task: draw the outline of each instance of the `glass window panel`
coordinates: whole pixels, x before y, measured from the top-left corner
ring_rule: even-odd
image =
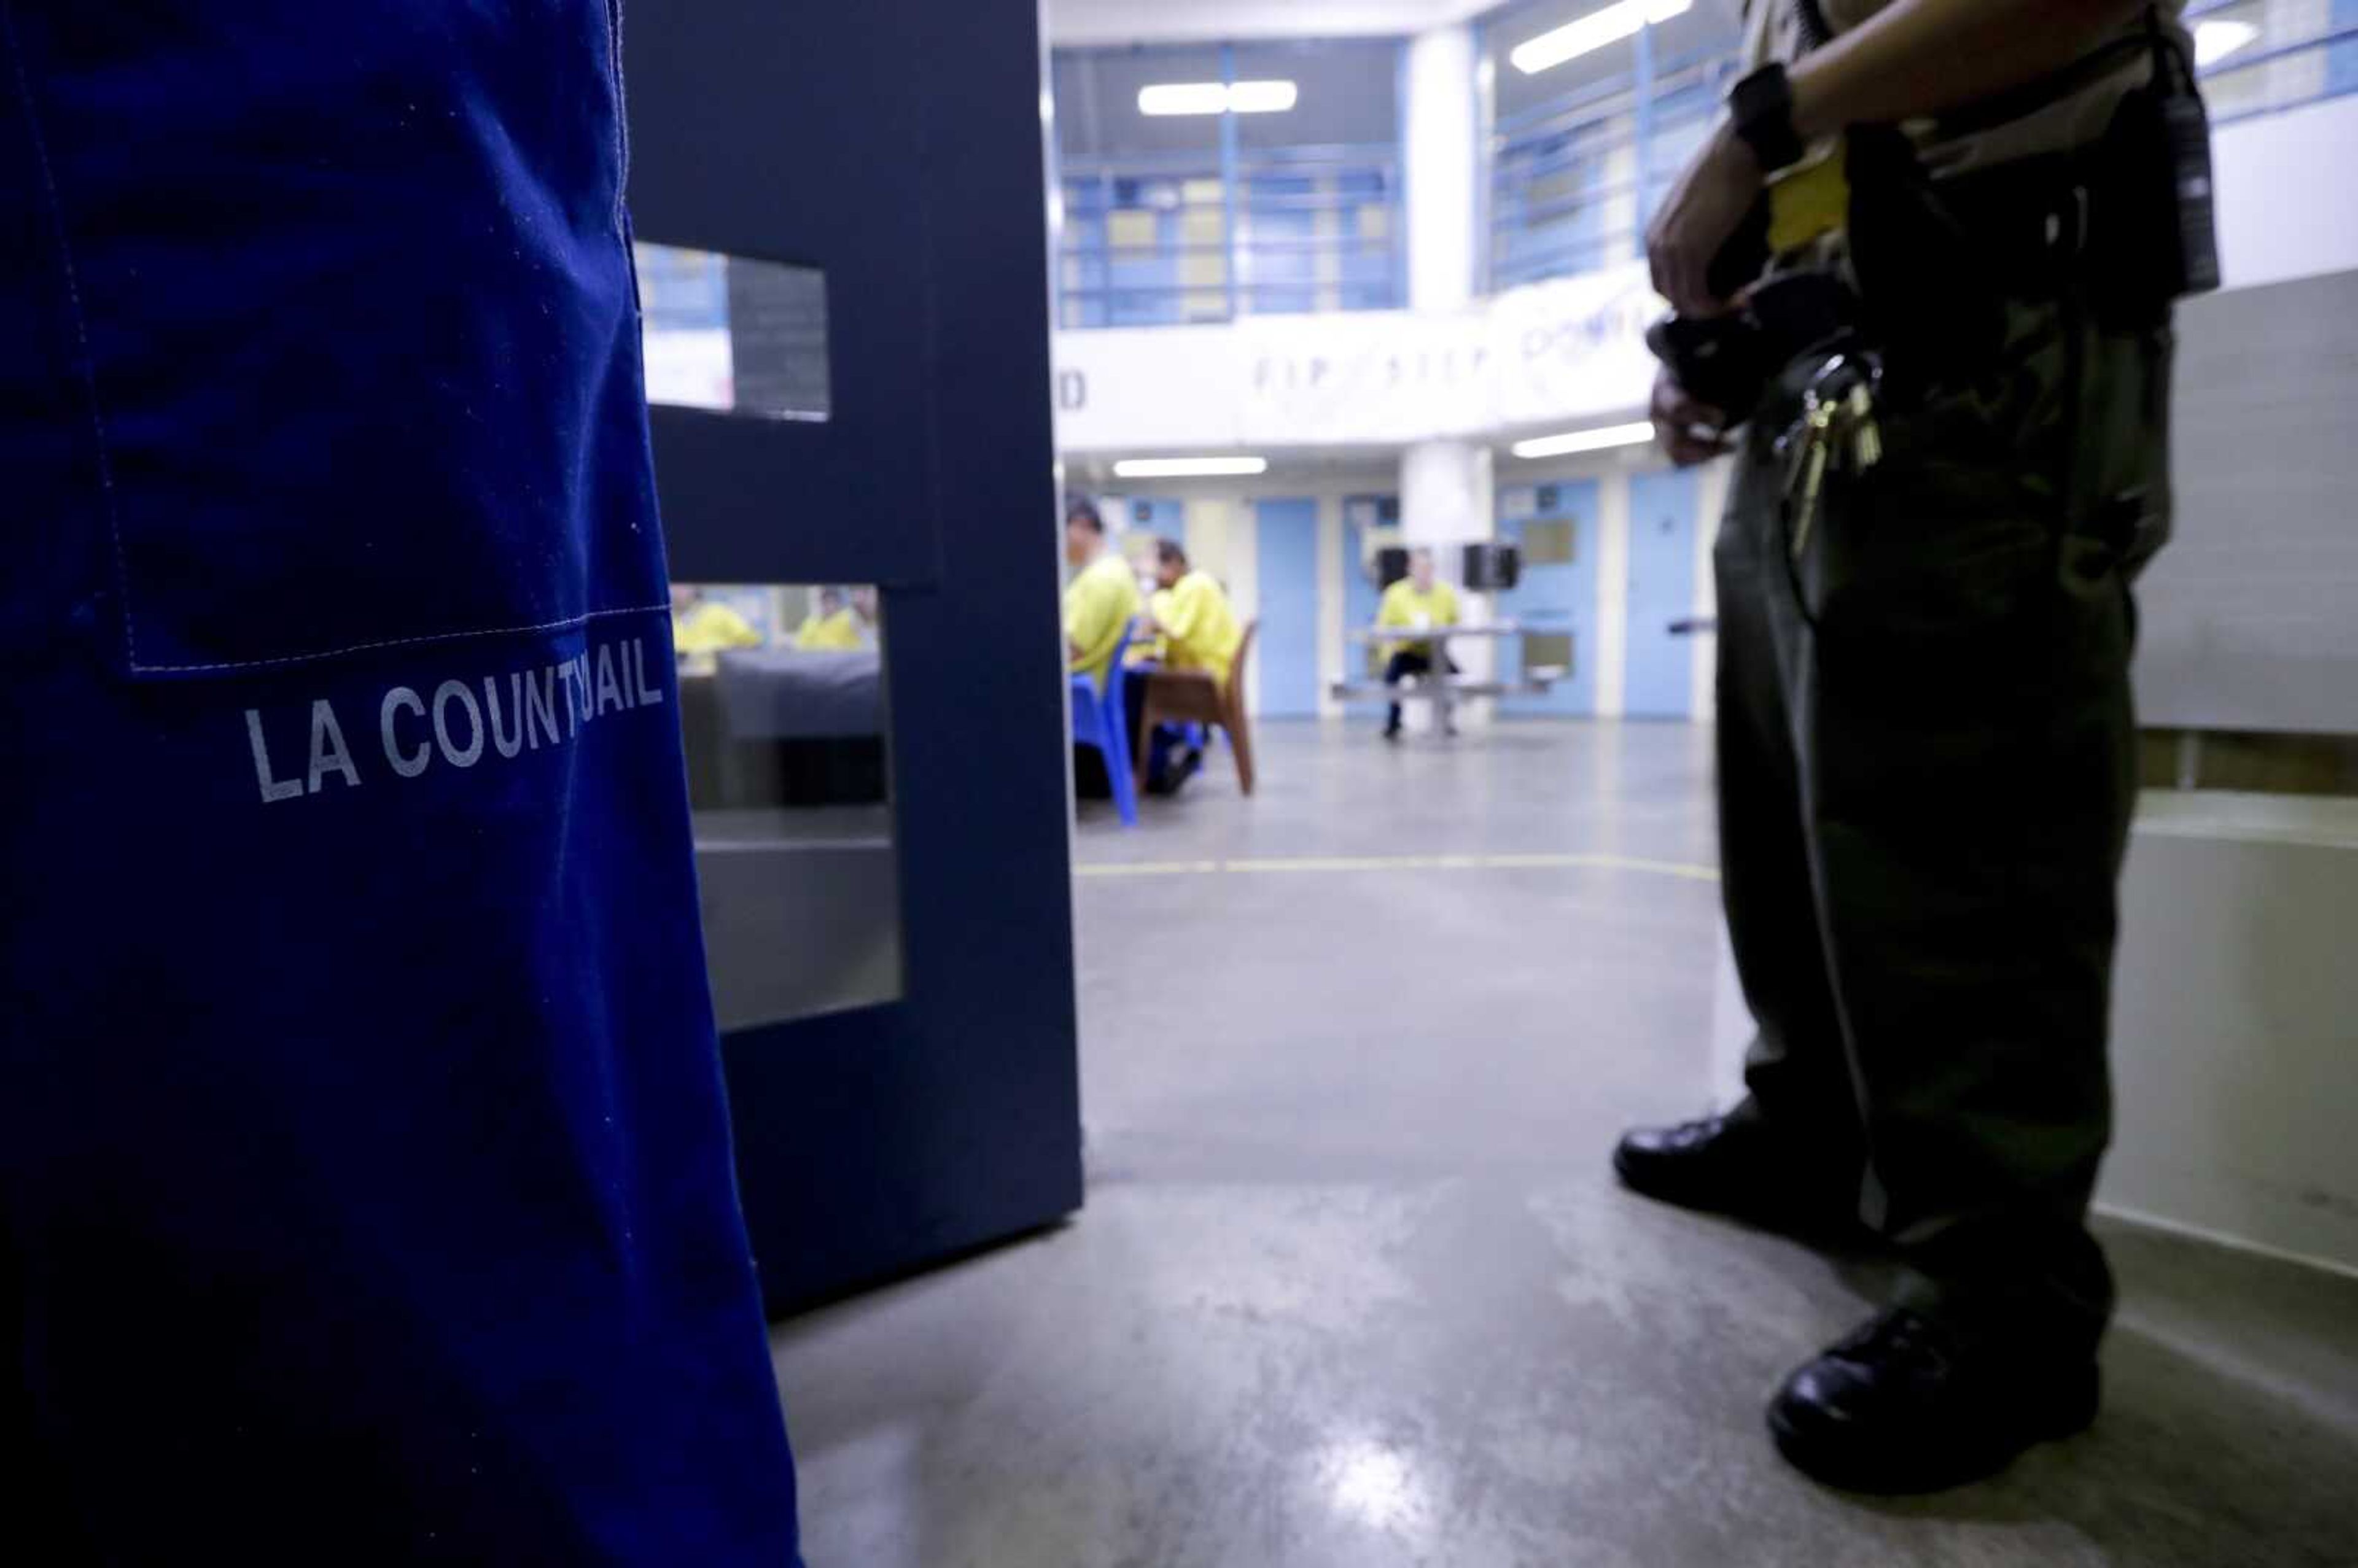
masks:
[[[1574,666],[1574,637],[1570,633],[1525,633],[1521,640],[1523,655],[1522,667],[1527,674],[1535,674],[1541,670],[1554,670],[1569,676]]]
[[[1552,521],[1534,520],[1525,523],[1522,531],[1522,557],[1526,566],[1539,566],[1570,564],[1575,559],[1575,528],[1572,520]]]
[[[679,697],[710,978],[720,1027],[739,1029],[894,1000],[903,990],[895,833],[889,792],[889,727],[882,672],[883,623],[876,590],[868,588],[753,585],[676,585],[673,596]]]
[[[649,402],[796,421],[825,422],[832,411],[826,277],[820,269],[652,243],[633,246],[643,308],[646,389]]]

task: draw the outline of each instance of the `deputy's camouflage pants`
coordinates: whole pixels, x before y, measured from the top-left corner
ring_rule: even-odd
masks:
[[[2135,796],[2131,578],[2168,530],[2168,332],[2101,332],[2050,302],[2009,306],[2003,351],[1968,381],[1933,386],[1883,409],[1884,461],[1864,479],[1833,479],[1801,560],[1790,561],[1785,463],[1772,451],[1817,361],[1794,365],[1749,429],[1715,557],[1721,622],[1718,740],[1725,905],[1739,969],[1759,1031],[1747,1065],[1750,1113],[1857,1162],[1864,1218],[1909,1249],[1938,1298],[2020,1308],[2017,1320],[2098,1334],[2112,1304],[2109,1273],[2083,1220],[2111,1128],[2106,1044],[2116,888]]]

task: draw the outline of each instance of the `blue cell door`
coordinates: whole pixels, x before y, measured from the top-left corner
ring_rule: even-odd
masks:
[[[1564,672],[1546,695],[1506,697],[1501,711],[1520,717],[1590,715],[1596,711],[1595,624],[1598,582],[1595,559],[1598,527],[1599,487],[1593,480],[1519,488],[1500,492],[1500,539],[1520,547],[1523,565],[1519,588],[1498,597],[1497,617],[1524,623],[1522,637],[1499,640],[1498,667],[1500,679],[1512,683],[1530,671],[1553,669]]]
[[[1260,628],[1252,661],[1259,668],[1256,712],[1265,718],[1315,717],[1319,704],[1319,647],[1320,595],[1317,570],[1317,503],[1311,500],[1263,500],[1255,504],[1257,541]]]
[[[1671,634],[1671,625],[1693,615],[1699,480],[1693,472],[1664,472],[1639,476],[1631,481],[1628,563],[1626,600],[1628,613],[1624,710],[1629,718],[1692,718],[1693,646],[1690,639]]]

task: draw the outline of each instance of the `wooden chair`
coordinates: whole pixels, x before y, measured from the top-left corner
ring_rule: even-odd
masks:
[[[1248,622],[1225,687],[1206,671],[1154,671],[1145,675],[1146,691],[1142,718],[1134,740],[1136,780],[1141,793],[1145,788],[1151,739],[1157,727],[1164,723],[1198,724],[1226,731],[1235,759],[1240,791],[1249,797],[1255,788],[1255,769],[1249,722],[1245,697],[1249,664],[1258,628],[1258,620]]]

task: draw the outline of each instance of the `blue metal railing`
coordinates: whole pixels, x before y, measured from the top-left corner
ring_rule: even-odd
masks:
[[[1394,308],[1405,297],[1401,158],[1397,140],[1381,144],[1246,147],[1237,115],[1223,114],[1215,145],[1189,153],[1086,157],[1060,150],[1055,181],[1061,218],[1055,262],[1058,324],[1066,329],[1221,322],[1246,316]],[[1238,49],[1220,47],[1222,81],[1238,80]]]
[[[1226,321],[1239,316],[1393,308],[1401,298],[1401,185],[1397,147],[1291,147],[1209,157],[1142,157],[1065,165],[1061,171],[1063,230],[1057,258],[1060,326],[1070,329]]]
[[[2193,0],[2185,14],[2188,26],[2197,27],[2204,21],[2247,21],[2259,30],[2251,42],[2200,70],[2212,103],[2213,126],[2223,125],[2358,91],[2358,0],[2334,0],[2326,7],[2323,28],[2296,38],[2269,37],[2272,16],[2253,0]]]
[[[1647,219],[1711,124],[1737,65],[1732,37],[1668,59],[1658,58],[1652,27],[1637,35],[1632,69],[1500,119],[1488,129],[1487,271],[1492,290],[1610,267],[1638,256]]]
[[[1630,70],[1585,85],[1497,122],[1487,129],[1487,274],[1492,291],[1607,268],[1637,258],[1650,215],[1707,132],[1739,65],[1734,48],[1717,48],[1663,63],[1654,60],[1651,27],[1639,32]],[[2248,20],[2264,30],[2249,43],[2200,70],[2212,99],[2214,127],[2358,91],[2358,0],[2331,0],[2324,29],[2296,38],[2269,39],[2266,10],[2250,0],[2195,0],[2185,15],[2190,27],[2206,20]]]

